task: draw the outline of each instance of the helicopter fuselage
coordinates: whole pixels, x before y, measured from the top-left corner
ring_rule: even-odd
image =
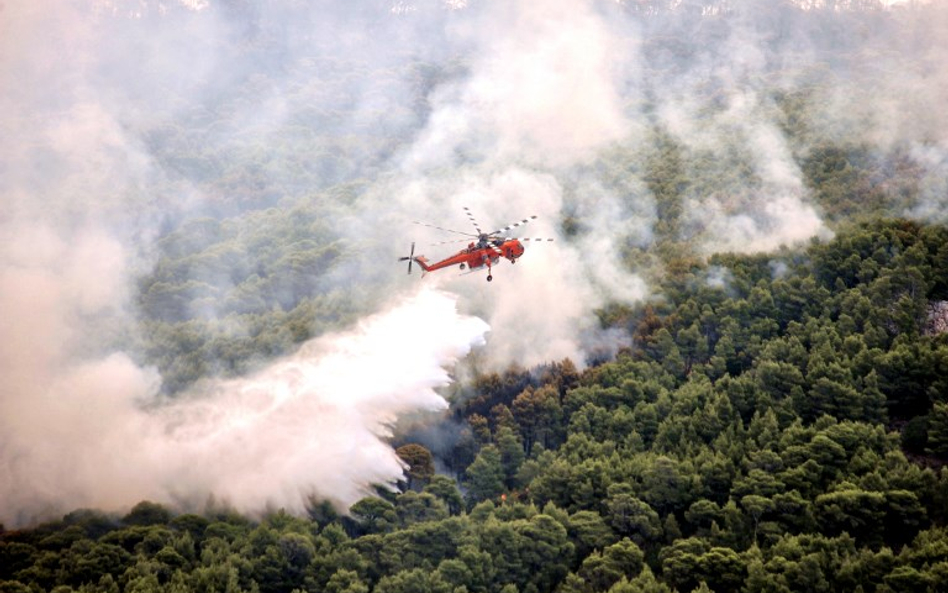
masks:
[[[430,262],[423,255],[415,256],[414,260],[427,272],[429,272],[454,266],[459,266],[461,270],[467,268],[474,269],[487,265],[488,269],[502,257],[513,263],[524,253],[524,246],[518,239],[504,239],[486,240],[482,239],[476,242],[472,242],[464,249],[453,255],[436,262]]]
[[[553,239],[527,238],[506,236],[506,233],[529,222],[538,216],[533,215],[488,233],[483,232],[469,209],[465,207],[465,211],[478,234],[473,234],[416,221],[415,224],[437,229],[441,231],[464,235],[473,238],[465,249],[439,261],[431,262],[423,255],[414,256],[415,242],[412,243],[410,255],[399,257],[399,261],[408,261],[408,273],[411,273],[412,263],[417,263],[427,272],[458,266],[462,271],[466,268],[473,270],[486,266],[487,270],[487,282],[492,280],[491,267],[503,257],[513,263],[524,253],[524,241],[553,241]]]

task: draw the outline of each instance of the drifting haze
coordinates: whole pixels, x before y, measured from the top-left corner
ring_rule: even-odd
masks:
[[[539,218],[509,236],[556,239],[554,243],[527,244],[527,253],[515,269],[502,261],[493,273],[496,280],[488,291],[483,283],[484,271],[462,278],[441,278],[437,281],[464,295],[470,308],[488,319],[493,329],[488,356],[499,367],[514,362],[528,366],[569,357],[581,363],[604,347],[613,351],[621,342],[598,330],[594,310],[612,299],[635,301],[648,293],[644,281],[621,265],[620,245],[635,232],[647,236],[655,208],[649,196],[630,202],[580,173],[579,190],[570,196],[563,175],[594,160],[598,151],[626,139],[635,127],[624,108],[623,81],[636,72],[635,56],[608,17],[620,15],[597,3],[558,0],[551,2],[484,3],[473,26],[458,30],[464,45],[472,48],[468,75],[443,85],[430,94],[431,113],[416,140],[398,156],[398,175],[381,199],[392,200],[410,217],[469,233],[475,230],[461,210],[468,206],[485,232],[534,215]],[[446,256],[464,244],[430,246],[438,241],[459,238],[409,226],[403,222],[401,228],[420,240],[420,251],[433,258]],[[559,228],[566,210],[582,215],[590,231],[567,241]],[[378,195],[369,194],[362,207],[372,210],[380,207]]]
[[[623,336],[601,331],[593,310],[613,301],[633,302],[648,295],[647,271],[629,269],[627,254],[666,241],[689,241],[699,253],[768,250],[830,233],[798,163],[819,146],[845,136],[872,153],[903,149],[919,169],[917,198],[899,213],[945,221],[948,150],[945,8],[923,5],[889,11],[798,10],[791,4],[753,1],[680,4],[592,2],[581,0],[449,3],[198,3],[102,1],[86,9],[71,1],[0,4],[0,401],[0,518],[16,522],[74,505],[126,507],[144,498],[193,502],[210,491],[247,509],[271,502],[298,510],[309,491],[347,505],[371,483],[396,480],[402,470],[381,438],[395,414],[444,405],[430,390],[448,380],[444,370],[478,342],[491,324],[485,355],[494,366],[541,363],[569,356],[579,363],[624,344]],[[372,293],[379,310],[354,330],[325,337],[246,379],[207,383],[166,403],[158,396],[162,378],[138,352],[137,282],[160,260],[156,239],[196,216],[247,218],[250,212],[316,202],[319,191],[349,182],[359,190],[320,208],[348,248],[346,261],[331,270],[305,269],[351,294]],[[470,233],[462,207],[470,207],[486,231],[537,214],[517,235],[557,240],[531,246],[516,267],[502,261],[488,286],[480,273],[458,277],[454,272],[404,279],[393,263],[413,241],[432,260],[464,245],[427,245],[452,238],[410,223],[417,219]],[[806,89],[811,121],[789,122],[775,95]],[[669,179],[675,187],[678,215],[660,211],[656,194]],[[194,285],[221,289],[236,273],[205,274],[193,268]],[[287,229],[266,223],[257,231],[278,241]],[[201,315],[216,315],[214,299],[204,299]],[[258,255],[234,248],[239,265]],[[790,138],[790,123],[805,131]]]
[[[62,505],[122,508],[137,500],[152,499],[177,502],[187,508],[200,508],[210,495],[247,513],[273,506],[301,514],[310,495],[347,507],[369,493],[373,484],[392,485],[402,477],[402,463],[384,440],[400,414],[421,410],[439,410],[448,404],[433,390],[450,382],[446,370],[482,341],[488,326],[479,319],[457,315],[455,297],[428,289],[380,314],[369,316],[350,332],[326,335],[304,344],[295,354],[243,379],[206,382],[168,403],[157,398],[158,377],[120,353],[98,360],[50,369],[48,356],[36,361],[21,353],[9,370],[15,373],[4,386],[2,406],[3,453],[0,488],[3,519],[18,523],[65,509]]]

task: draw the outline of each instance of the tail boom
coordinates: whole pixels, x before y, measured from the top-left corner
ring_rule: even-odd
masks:
[[[422,255],[412,257],[414,262],[415,262],[426,272],[432,271],[433,267],[429,264],[427,258]]]

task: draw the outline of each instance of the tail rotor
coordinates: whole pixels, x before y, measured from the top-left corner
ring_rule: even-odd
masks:
[[[400,257],[398,261],[408,261],[408,273],[410,276],[412,269],[412,264],[414,260],[414,256],[413,256],[415,248],[415,243],[412,241],[410,255],[406,256]]]

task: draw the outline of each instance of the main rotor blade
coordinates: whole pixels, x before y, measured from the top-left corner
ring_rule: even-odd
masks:
[[[478,235],[454,230],[441,227],[434,225],[429,224],[418,221],[413,221],[413,223],[419,225],[437,229],[443,231],[464,235],[470,237],[478,237]]]
[[[511,229],[526,224],[532,220],[536,219],[537,215],[533,215],[528,218],[514,223],[512,223],[505,227],[489,233],[489,235],[495,235],[502,234]]]
[[[540,242],[544,241],[548,242],[552,242],[555,240],[551,238],[525,238],[509,237],[505,239],[508,240],[529,241]]]
[[[483,232],[480,227],[470,210],[465,206],[463,208],[468,217],[477,231],[477,236],[483,235]]]

